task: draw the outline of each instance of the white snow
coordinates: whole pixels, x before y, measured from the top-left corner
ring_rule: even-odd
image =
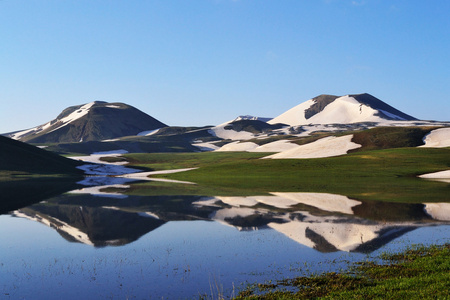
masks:
[[[252,207],[258,204],[263,204],[277,208],[286,209],[298,204],[304,204],[318,208],[323,211],[336,212],[347,214],[353,214],[352,207],[362,204],[360,202],[341,195],[325,193],[306,193],[300,192],[296,193],[276,192],[272,192],[271,195],[265,196],[228,197],[219,196],[212,198],[215,200],[208,199],[208,201],[198,201],[196,205],[213,206],[217,206],[216,202],[220,201],[228,205],[235,207]]]
[[[309,109],[315,102],[311,99],[298,105],[292,108],[280,115],[276,117],[269,121],[267,122],[270,124],[274,124],[281,123],[293,126],[293,125],[308,124],[312,122],[308,122],[304,115],[305,110]]]
[[[428,214],[434,219],[442,221],[450,221],[450,203],[424,203],[425,206],[424,209],[426,212]]]
[[[378,225],[372,225],[332,222],[327,222],[325,219],[320,222],[307,222],[293,221],[281,224],[275,223],[269,223],[268,226],[284,234],[295,241],[309,247],[313,248],[317,245],[311,239],[307,237],[307,230],[310,230],[324,238],[329,243],[341,251],[350,251],[355,249],[359,246],[376,238],[379,236],[378,232],[386,226]]]
[[[316,124],[330,124],[337,123],[341,124],[363,122],[384,122],[389,121],[376,115],[378,111],[373,109],[370,107],[359,102],[355,98],[348,96],[344,96],[338,98],[326,106],[322,111],[307,119],[305,117],[305,111],[312,106],[315,102],[311,99],[296,106],[268,122],[270,124],[283,123],[293,126],[297,125]],[[400,117],[390,114],[397,119],[401,119]]]
[[[212,142],[196,142],[191,145],[197,147],[202,151],[214,151],[220,148],[220,147],[216,145]]]
[[[338,212],[346,214],[353,214],[352,208],[358,205],[363,204],[359,201],[350,199],[346,196],[336,194],[322,193],[313,193],[297,192],[285,193],[278,192],[276,193],[270,193],[277,196],[285,198],[290,199],[296,204],[300,203],[304,204],[318,208],[323,211]]]
[[[272,118],[259,117],[250,115],[241,115],[243,116],[238,116],[237,118],[230,122],[232,122],[244,120],[256,120],[264,122],[267,122],[271,120]]]
[[[226,129],[224,128],[230,124],[228,122],[214,127],[208,130],[208,132],[212,135],[223,139],[240,140],[246,140],[251,139],[255,137],[255,135],[249,132],[245,131],[240,131],[240,132],[233,130]]]
[[[222,152],[229,151],[246,151],[254,149],[258,147],[258,145],[252,142],[243,142],[235,141],[237,142],[232,142],[225,145],[214,151]]]
[[[386,115],[387,116],[393,119],[400,120],[407,120],[401,117],[391,113],[384,110],[379,109],[379,111]]]
[[[155,134],[162,128],[159,128],[157,129],[145,131],[143,131],[137,134],[137,136],[150,136]]]
[[[289,140],[279,140],[273,142],[262,145],[252,149],[248,150],[250,152],[280,152],[292,149],[298,147],[298,145],[290,142]]]
[[[157,219],[160,219],[159,216],[154,213],[150,212],[138,212],[137,214],[142,217]]]
[[[435,148],[444,147],[450,147],[450,128],[442,128],[431,131],[424,139],[425,145],[419,146],[420,147],[437,147]]]
[[[419,176],[420,178],[429,179],[450,183],[450,170],[444,170],[446,171],[442,171],[431,173],[420,175]]]
[[[90,155],[86,156],[74,156],[69,158],[86,162],[101,164],[122,165],[129,163],[127,161],[117,162],[111,163],[99,160],[103,157],[117,157],[122,155],[128,153],[128,151],[121,149],[120,150],[116,150],[101,152],[95,152]]]
[[[45,219],[37,215],[35,216],[30,216],[19,211],[13,211],[12,215],[41,223],[49,227],[65,232],[76,240],[84,244],[93,246],[94,245],[87,234],[81,231],[77,228],[59,219],[52,217],[52,220]]]
[[[45,124],[41,125],[22,131],[12,134],[10,137],[17,140],[29,134],[38,133],[51,127],[55,125],[60,125],[53,129],[49,132],[52,132],[63,127],[72,122],[82,117],[88,113],[90,109],[96,102],[92,102],[84,105],[67,116],[61,119],[45,123]]]
[[[431,173],[420,175],[418,176],[422,178],[437,179],[450,179],[450,170],[444,170],[446,171],[442,171]]]
[[[118,177],[131,179],[140,180],[154,181],[167,182],[175,183],[190,184],[196,184],[191,182],[185,181],[181,181],[168,179],[158,178],[150,178],[149,176],[161,174],[169,174],[188,171],[193,170],[198,168],[184,168],[186,169],[182,169],[164,170],[160,171],[140,172],[132,173],[120,175],[115,176]]]
[[[332,136],[323,138],[311,143],[303,145],[300,145],[295,148],[265,157],[263,158],[282,159],[310,158],[316,158],[336,156],[343,155],[347,153],[347,151],[361,147],[361,145],[351,142],[353,135],[347,135],[339,137]]]
[[[113,198],[124,199],[128,197],[128,196],[118,192],[103,192],[104,189],[109,188],[128,189],[129,187],[128,185],[118,184],[112,184],[110,185],[96,186],[81,188],[83,189],[73,190],[68,193],[73,194],[89,194],[94,196],[103,197],[108,197]]]
[[[122,107],[115,105],[106,105],[106,107],[110,108],[114,108],[119,109]]]

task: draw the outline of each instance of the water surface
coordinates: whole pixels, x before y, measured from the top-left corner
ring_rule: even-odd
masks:
[[[386,251],[397,251],[417,243],[428,244],[449,242],[450,221],[446,219],[449,203],[441,203],[437,210],[428,204],[406,204],[363,202],[340,195],[317,193],[272,193],[265,195],[244,196],[154,195],[132,195],[133,184],[116,183],[116,185],[101,188],[77,190],[47,199],[40,203],[0,216],[0,279],[1,296],[12,299],[23,298],[44,299],[149,298],[198,298],[201,294],[214,298],[220,294],[230,298],[249,283],[326,271],[339,271],[350,262],[364,260]]]

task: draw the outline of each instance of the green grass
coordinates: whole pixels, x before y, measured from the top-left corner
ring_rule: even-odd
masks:
[[[427,202],[449,202],[449,184],[447,183],[418,179],[416,175],[450,169],[450,148],[437,149],[423,148],[400,148],[353,153],[345,156],[314,159],[286,159],[280,160],[258,159],[268,154],[256,153],[236,153],[230,152],[218,153],[146,154],[129,154],[125,155],[131,164],[156,170],[197,167],[198,169],[186,172],[157,176],[172,179],[195,182],[200,186],[218,190],[234,190],[236,195],[245,195],[272,192],[322,192],[346,195],[354,199],[420,203]]]
[[[421,247],[413,247],[401,253],[395,254],[385,254],[381,257],[389,262],[385,264],[378,264],[371,262],[364,263],[353,270],[343,274],[327,273],[322,275],[289,279],[267,284],[257,284],[240,293],[235,299],[368,299],[448,299],[450,295],[450,244],[439,246]]]

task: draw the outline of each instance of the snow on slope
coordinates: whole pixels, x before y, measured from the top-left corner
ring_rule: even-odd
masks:
[[[255,143],[251,142],[241,142],[237,141],[229,143],[223,146],[215,151],[236,151],[259,152],[280,152],[292,149],[298,147],[298,144],[294,144],[287,140],[280,140],[273,142],[269,143],[259,146]]]
[[[275,154],[263,158],[282,159],[310,158],[315,158],[337,156],[346,154],[350,150],[355,149],[361,147],[361,145],[352,142],[353,135],[348,135],[339,137],[332,136],[323,138],[311,143],[303,145],[300,145],[295,148]]]
[[[67,116],[61,119],[57,120],[57,122],[51,121],[42,125],[37,126],[33,128],[11,134],[10,138],[17,140],[29,134],[34,133],[38,133],[49,128],[55,124],[59,124],[61,125],[49,131],[52,132],[63,127],[72,122],[88,114],[90,109],[96,102],[91,102],[82,106]]]
[[[229,124],[228,122],[214,127],[208,130],[208,132],[212,135],[222,139],[241,140],[246,140],[251,139],[255,137],[255,135],[249,132],[245,131],[240,131],[240,132],[233,130],[225,129],[225,127]]]
[[[254,149],[258,147],[258,145],[252,142],[243,142],[235,141],[237,142],[232,142],[225,145],[214,151],[221,152],[230,151],[228,152],[236,151],[248,151]]]
[[[298,145],[294,144],[287,140],[280,140],[265,144],[253,149],[247,151],[252,152],[280,152],[292,149],[298,147]]]
[[[404,120],[404,119],[389,112],[376,110],[367,105],[361,103],[353,97],[347,95],[347,96],[340,97],[329,104],[320,112],[307,119],[305,116],[305,111],[315,104],[315,101],[312,99],[298,105],[268,122],[270,124],[283,123],[291,126],[311,124],[328,124],[339,123],[343,124],[347,123],[370,122],[374,122],[381,123],[389,121],[377,115],[380,112],[391,118],[398,120]]]
[[[442,128],[431,131],[424,139],[425,145],[419,146],[420,147],[437,147],[435,148],[444,147],[450,147],[450,128]]]
[[[294,107],[282,114],[277,117],[276,117],[271,120],[267,122],[270,124],[274,124],[281,123],[291,125],[291,126],[303,124],[309,124],[309,123],[305,117],[305,110],[306,110],[312,106],[315,102],[311,99],[298,105]]]

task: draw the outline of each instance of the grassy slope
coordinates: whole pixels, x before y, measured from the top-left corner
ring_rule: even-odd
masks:
[[[193,167],[199,167],[199,169],[187,172],[165,175],[161,177],[195,182],[202,186],[215,187],[218,191],[233,190],[240,195],[270,192],[323,192],[347,195],[353,199],[410,202],[420,203],[427,202],[445,202],[450,201],[448,184],[440,182],[429,181],[416,178],[415,175],[444,170],[450,168],[450,149],[410,148],[401,148],[361,152],[338,157],[311,159],[295,159],[275,160],[257,159],[267,154],[257,153],[194,153],[172,154],[130,154],[125,156],[133,164],[157,170]]]
[[[287,279],[280,282],[268,284],[259,284],[244,291],[235,299],[360,299],[445,299],[449,296],[450,284],[449,276],[450,268],[450,244],[440,246],[436,246],[412,248],[402,253],[382,255],[384,259],[388,260],[390,264],[382,265],[371,263],[366,263],[356,269],[356,273],[347,273],[341,274],[329,273],[318,276],[306,277],[300,277],[292,279]],[[281,291],[288,287],[291,291]]]
[[[17,141],[1,136],[0,137],[0,176],[21,175],[57,175],[55,174],[75,175],[83,173],[75,167],[81,164],[76,161],[62,157],[58,155],[42,149]]]
[[[75,182],[82,176],[83,172],[75,168],[80,163],[24,143],[0,136],[0,214],[32,204],[75,188]]]

